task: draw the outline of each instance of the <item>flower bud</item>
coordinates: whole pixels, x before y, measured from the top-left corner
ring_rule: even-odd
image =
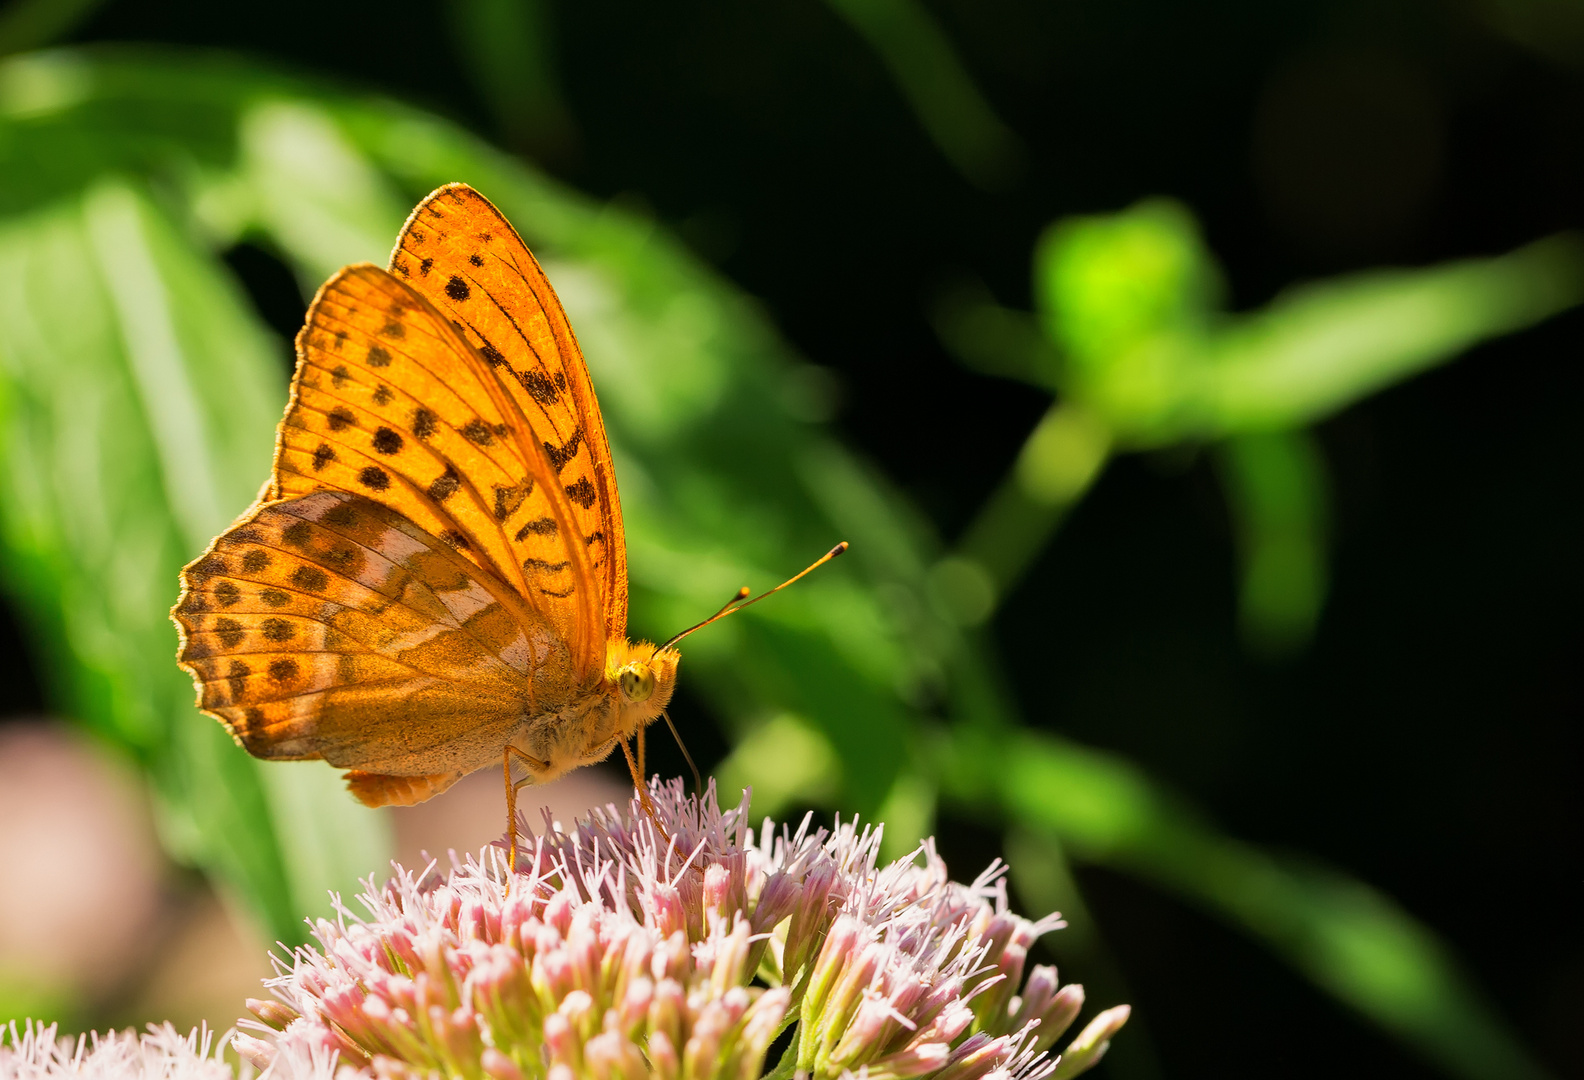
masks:
[[[278,1052],[277,1048],[272,1044],[251,1036],[239,1033],[232,1037],[231,1045],[242,1058],[248,1061],[256,1068],[262,1071],[267,1069],[273,1064]]]
[[[1037,1031],[1036,1049],[1046,1050],[1067,1031],[1082,1009],[1085,1000],[1084,987],[1080,984],[1069,984],[1057,993],[1040,1016],[1040,1025]]]
[[[1067,1080],[1080,1074],[1097,1064],[1108,1050],[1111,1038],[1124,1026],[1130,1015],[1130,1006],[1122,1005],[1104,1011],[1094,1017],[1063,1052],[1052,1075],[1052,1080]]]
[[[293,1009],[281,1002],[271,999],[260,999],[248,998],[245,1003],[246,1008],[267,1025],[276,1030],[282,1030],[293,1020],[298,1018],[299,1014]]]
[[[663,1030],[653,1030],[647,1040],[648,1057],[655,1080],[678,1080],[680,1073],[680,1065],[673,1041]]]
[[[480,1065],[484,1073],[493,1080],[524,1080],[523,1074],[517,1065],[510,1057],[493,1047],[484,1048],[480,1060]]]

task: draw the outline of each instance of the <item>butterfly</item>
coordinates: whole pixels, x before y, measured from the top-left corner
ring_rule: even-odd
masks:
[[[679,635],[662,646],[627,639],[627,572],[623,524],[609,445],[588,370],[559,298],[517,232],[488,200],[465,184],[437,189],[414,208],[385,270],[366,263],[343,268],[319,289],[296,341],[297,364],[269,478],[256,502],[182,572],[182,593],[172,612],[180,637],[179,664],[194,678],[200,709],[218,719],[249,754],[269,760],[322,759],[343,770],[351,793],[368,806],[417,804],[486,765],[502,764],[511,826],[517,788],[601,760],[621,745],[641,795],[641,768],[627,744],[664,712],[676,685]],[[746,588],[709,621],[740,609]]]

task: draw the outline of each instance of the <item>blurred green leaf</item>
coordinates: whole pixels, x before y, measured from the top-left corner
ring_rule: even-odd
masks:
[[[1483,341],[1535,324],[1584,301],[1584,240],[1571,234],[1544,239],[1497,258],[1466,260],[1423,269],[1371,272],[1296,288],[1272,301],[1263,311],[1234,320],[1218,337],[1213,346],[1208,433],[1271,429],[1311,423],[1385,387],[1452,358]]]
[[[1050,407],[1023,444],[1012,470],[1002,481],[963,536],[955,559],[980,570],[992,590],[977,619],[983,621],[1035,560],[1070,509],[1085,495],[1107,464],[1112,452],[1112,433],[1097,417],[1082,407],[1062,401]]]
[[[492,110],[505,144],[542,160],[564,161],[573,153],[576,132],[560,91],[554,46],[553,15],[547,0],[457,0],[444,6],[463,65]]]
[[[942,28],[919,0],[827,0],[828,4],[869,42],[883,61],[918,120],[941,151],[968,180],[987,190],[1001,190],[1015,182],[1022,169],[1022,146],[1015,133],[1002,122],[973,81]]]
[[[61,706],[137,756],[157,781],[162,832],[175,853],[213,868],[250,903],[277,937],[300,939],[304,913],[326,911],[326,887],[348,888],[378,864],[385,841],[366,813],[335,791],[335,813],[317,818],[301,843],[335,848],[336,873],[304,863],[282,839],[297,792],[280,791],[280,780],[233,746],[219,725],[195,714],[191,682],[173,665],[177,638],[166,614],[174,598],[177,570],[246,506],[268,468],[272,429],[285,393],[274,348],[212,255],[195,247],[138,186],[109,174],[57,205],[8,220],[0,230],[0,264],[8,268],[0,293],[0,348],[9,404],[3,457],[8,496],[0,505],[10,583],[57,633],[55,687]],[[309,782],[335,790],[332,775]]]
[[[1076,856],[1127,870],[1197,904],[1259,939],[1345,1003],[1378,1021],[1454,1076],[1542,1078],[1546,1071],[1520,1046],[1434,936],[1386,896],[1329,868],[1271,854],[1218,834],[1184,806],[1154,788],[1135,768],[1111,756],[1044,734],[1025,731],[996,745],[982,741],[954,746],[955,753],[984,755],[977,772],[996,781],[969,796],[998,802],[1015,819],[1051,833]]]
[[[0,56],[6,56],[51,45],[84,21],[103,4],[105,0],[10,0],[0,12]]]
[[[1217,447],[1219,471],[1236,529],[1241,567],[1239,614],[1245,641],[1255,652],[1278,656],[1290,655],[1306,645],[1313,631],[1327,592],[1326,535],[1328,496],[1324,463],[1318,446],[1306,432],[1299,430],[1236,435]]]
[[[1060,355],[1036,316],[999,305],[983,287],[964,286],[948,290],[938,298],[929,314],[940,341],[967,367],[982,374],[1020,380],[1055,391],[1059,385]]]
[[[981,292],[949,294],[935,309],[937,332],[967,366],[986,373],[1015,377],[1058,393],[1060,399],[1030,434],[1012,468],[966,531],[948,568],[959,581],[978,572],[993,590],[962,622],[982,621],[1044,549],[1069,508],[1087,492],[1112,452],[1215,441],[1244,559],[1240,611],[1246,637],[1256,650],[1279,656],[1307,642],[1325,593],[1323,464],[1298,431],[1373,392],[1455,357],[1482,341],[1532,325],[1584,301],[1584,240],[1567,234],[1542,240],[1507,255],[1422,269],[1370,272],[1294,288],[1255,313],[1228,315],[1218,311],[1221,274],[1189,211],[1171,200],[1149,199],[1117,214],[1076,217],[1050,225],[1035,245],[1034,290],[1046,347],[1030,343],[1030,316],[1000,307]]]

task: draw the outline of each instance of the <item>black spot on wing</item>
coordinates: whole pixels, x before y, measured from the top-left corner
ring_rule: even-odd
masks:
[[[373,448],[379,453],[387,456],[396,454],[402,449],[403,441],[400,435],[390,428],[381,426],[376,431],[372,439]]]
[[[334,450],[326,443],[321,443],[314,452],[312,458],[312,467],[315,472],[320,471],[330,462],[335,460],[336,456]]]
[[[437,502],[443,502],[459,489],[461,478],[454,466],[448,465],[444,473],[430,484],[427,490],[430,498]]]
[[[270,642],[281,643],[291,640],[295,635],[296,629],[293,624],[284,619],[272,617],[264,620],[261,626],[263,636]]]
[[[488,340],[484,340],[480,348],[481,353],[489,364],[493,367],[498,367],[505,363],[504,355]]]
[[[380,335],[394,340],[405,339],[406,331],[405,325],[395,319],[389,319],[380,330]]]
[[[427,276],[434,264],[434,260],[431,256],[423,259],[420,264],[420,276]]]
[[[388,489],[390,485],[389,475],[382,469],[376,466],[367,466],[359,472],[359,482],[364,486],[375,491],[383,491]]]
[[[456,530],[446,530],[440,534],[440,539],[454,549],[461,550],[468,550],[471,546],[465,535]]]
[[[591,508],[597,500],[597,493],[590,481],[585,477],[564,489],[568,497],[575,503],[585,509]]]
[[[391,355],[384,347],[378,344],[371,344],[367,352],[366,361],[369,367],[382,368],[389,366],[391,362]]]
[[[319,520],[323,524],[328,526],[343,527],[350,526],[356,523],[358,515],[352,504],[348,502],[340,502],[323,513]]]
[[[547,536],[555,535],[558,528],[556,521],[549,517],[540,517],[524,524],[515,535],[515,539],[520,542],[530,535]]]
[[[379,406],[383,406],[389,403],[393,398],[393,393],[388,386],[381,384],[375,390],[372,396],[374,403]]]
[[[323,553],[322,558],[333,565],[344,568],[349,568],[355,563],[361,562],[361,557],[357,547],[349,543],[339,543],[332,546]]]
[[[209,555],[193,565],[187,572],[190,579],[197,582],[202,582],[211,577],[228,573],[228,567],[225,560],[216,555]]]
[[[290,579],[293,585],[304,591],[318,593],[326,590],[329,583],[328,575],[320,568],[306,565],[300,565],[293,572]]]
[[[290,596],[284,592],[276,589],[265,589],[260,591],[259,598],[266,605],[277,608],[287,606],[291,601]]]
[[[576,456],[582,440],[582,430],[578,427],[564,445],[557,447],[547,441],[542,444],[553,466],[557,473],[561,472],[570,461]]]
[[[512,486],[494,485],[494,513],[497,521],[503,522],[515,512],[527,496],[528,492],[523,486]]]
[[[415,437],[421,440],[426,440],[435,432],[437,421],[436,413],[425,407],[419,406],[414,409],[411,427]]]
[[[454,275],[449,278],[445,287],[446,295],[454,301],[461,302],[468,300],[471,294],[471,290],[466,281],[459,276]]]
[[[269,669],[269,677],[277,683],[285,683],[295,680],[299,673],[299,667],[295,659],[288,658],[279,658],[270,662]]]
[[[332,431],[337,432],[356,426],[356,417],[350,410],[343,406],[339,406],[328,414],[328,425]]]
[[[476,267],[482,267],[483,263],[483,259],[476,253],[470,255],[468,260],[470,264]]]
[[[262,550],[255,549],[248,552],[243,556],[242,565],[244,571],[251,574],[259,573],[269,565],[270,557],[268,553]]]
[[[345,365],[339,365],[331,371],[333,389],[342,389],[350,378],[350,373],[348,369]]]
[[[245,632],[241,624],[234,619],[227,617],[221,617],[216,620],[213,626],[214,631],[226,648],[233,649],[239,645],[245,636]]]
[[[571,564],[566,560],[551,562],[537,558],[527,558],[523,564],[524,570],[537,573],[554,573],[565,569]]]
[[[527,392],[539,403],[543,405],[550,405],[555,403],[559,396],[556,386],[552,379],[539,371],[528,371],[518,374],[519,381]]]
[[[461,430],[461,434],[470,441],[481,446],[488,446],[492,443],[494,435],[489,426],[479,419],[475,419],[468,422]]]
[[[241,594],[239,587],[235,583],[228,581],[222,581],[214,587],[213,596],[223,607],[231,607],[239,601]]]
[[[287,545],[300,548],[305,547],[311,537],[312,530],[307,522],[297,521],[285,527],[282,531],[282,539]]]
[[[229,666],[226,678],[229,686],[232,701],[238,700],[243,697],[246,691],[246,679],[251,673],[251,669],[245,662],[238,660],[233,660]]]

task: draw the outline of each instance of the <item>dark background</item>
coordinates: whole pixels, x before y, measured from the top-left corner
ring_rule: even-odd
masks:
[[[628,3],[554,3],[554,48],[570,137],[521,147],[587,194],[644,206],[765,306],[790,341],[840,380],[839,428],[915,497],[947,538],[967,524],[1048,402],[1039,391],[963,371],[934,338],[927,312],[943,282],[978,279],[1008,306],[1029,307],[1029,254],[1038,231],[1060,215],[1117,210],[1146,195],[1170,194],[1192,207],[1223,264],[1231,308],[1255,307],[1292,282],[1363,268],[1495,253],[1582,221],[1584,186],[1584,19],[1568,3],[1326,2],[1180,4],[1159,0],[934,0],[929,5],[997,112],[1024,142],[1024,171],[1008,189],[989,193],[967,182],[931,144],[871,47],[819,0]],[[1112,467],[999,615],[995,627],[1030,721],[1124,753],[1193,800],[1232,835],[1332,862],[1388,892],[1452,943],[1501,1010],[1560,1075],[1584,1077],[1584,892],[1580,850],[1581,438],[1583,316],[1574,314],[1493,345],[1345,412],[1319,429],[1334,488],[1333,589],[1313,647],[1284,664],[1251,659],[1236,637],[1233,539],[1207,462],[1189,453],[1123,459]],[[1111,1075],[1208,1076],[1438,1075],[1240,936],[1128,878],[1087,870],[1080,876],[1140,1021],[1118,1041]],[[380,90],[440,111],[507,143],[436,3],[278,0],[268,5],[110,0],[72,39],[219,46]],[[289,275],[260,251],[232,257],[268,318],[290,335],[302,315]],[[969,874],[999,852],[997,836],[948,818],[940,824],[947,860]],[[15,715],[41,705],[27,672],[7,670],[4,708]],[[702,759],[725,748],[706,736],[693,741]]]

